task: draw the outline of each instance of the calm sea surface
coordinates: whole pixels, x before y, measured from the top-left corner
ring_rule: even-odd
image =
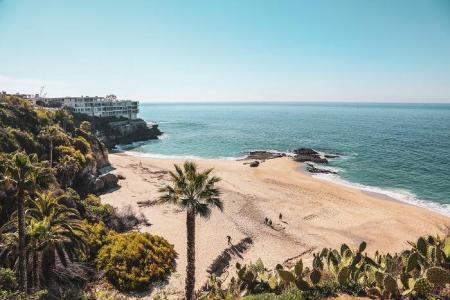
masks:
[[[310,147],[320,151],[342,155],[342,157],[331,161],[329,166],[339,171],[339,176],[321,176],[326,179],[357,186],[366,190],[382,193],[401,200],[427,206],[450,215],[450,104],[346,104],[315,103],[203,104],[145,104],[141,103],[140,117],[147,121],[157,121],[164,135],[158,140],[130,146],[123,148],[136,154],[158,157],[217,158],[231,158],[239,157],[252,150],[273,150],[287,152],[300,147]]]

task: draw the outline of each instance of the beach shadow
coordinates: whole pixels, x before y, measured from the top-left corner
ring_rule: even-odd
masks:
[[[102,195],[103,195],[111,193],[116,191],[120,189],[122,187],[119,185],[116,187],[105,190],[101,193],[99,194]]]
[[[246,237],[240,241],[236,244],[232,244],[216,257],[208,268],[207,272],[211,275],[215,275],[216,277],[220,277],[225,271],[229,266],[231,260],[235,257],[243,258],[242,254],[247,250],[248,250],[253,243],[253,241],[250,237]]]

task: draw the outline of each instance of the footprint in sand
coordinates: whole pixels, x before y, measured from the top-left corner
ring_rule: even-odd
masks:
[[[310,214],[310,215],[305,216],[303,219],[307,221],[308,221],[318,218],[318,215],[314,214]]]

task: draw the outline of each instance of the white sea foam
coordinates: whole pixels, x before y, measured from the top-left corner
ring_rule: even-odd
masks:
[[[239,157],[227,157],[207,158],[198,156],[190,155],[170,155],[151,153],[147,153],[136,151],[122,151],[122,153],[133,156],[147,158],[163,159],[167,159],[188,160],[237,160],[241,158]]]
[[[447,216],[450,216],[450,204],[441,204],[434,202],[419,199],[416,195],[407,190],[395,189],[387,189],[378,187],[370,186],[365,185],[357,183],[347,181],[335,174],[314,174],[313,177],[329,181],[350,187],[357,188],[363,191],[374,193],[382,195],[387,196],[398,201],[414,205],[432,210]]]
[[[158,136],[158,140],[164,140],[169,138],[169,135],[166,133],[161,134],[163,135]]]

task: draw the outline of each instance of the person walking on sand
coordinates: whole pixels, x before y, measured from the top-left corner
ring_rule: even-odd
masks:
[[[228,246],[229,245],[231,245],[231,236],[227,235]]]
[[[282,221],[282,214],[280,212],[279,216],[279,220]]]

